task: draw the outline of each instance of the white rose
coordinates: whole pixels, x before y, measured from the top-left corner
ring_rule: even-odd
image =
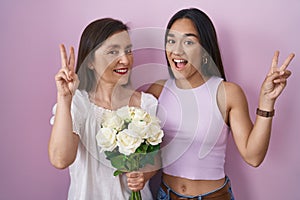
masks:
[[[150,124],[147,130],[147,137],[146,141],[148,144],[155,145],[160,144],[162,141],[162,139],[164,135],[163,130],[162,131],[159,125],[160,124],[153,123],[154,124]]]
[[[117,131],[113,129],[107,128],[101,128],[99,132],[97,133],[96,138],[97,143],[101,148],[101,152],[106,151],[110,151],[114,150],[117,145],[116,137]]]
[[[134,116],[132,120],[135,121],[145,121],[143,122],[149,123],[151,121],[151,117],[147,112],[142,109],[138,108],[137,107],[134,111]]]
[[[159,126],[160,126],[160,121],[158,117],[154,116],[150,116],[151,118],[151,123],[156,124]]]
[[[102,118],[103,116],[102,126],[106,128],[109,128],[114,129],[118,131],[122,130],[124,124],[124,120],[120,117],[117,115],[115,111],[106,111],[106,113],[105,111],[103,115]]]
[[[133,135],[131,136],[139,137],[145,139],[147,136],[147,127],[148,127],[147,123],[143,121],[138,121],[134,120],[128,125],[128,129],[131,131],[128,133]]]
[[[117,144],[119,148],[119,152],[126,155],[129,155],[135,152],[138,147],[140,146],[143,141],[141,138],[137,137],[133,137],[129,130],[128,129],[124,129],[124,130],[118,133],[117,138]]]
[[[131,121],[132,115],[131,117],[130,108],[128,106],[124,106],[124,107],[119,108],[116,112],[118,116],[126,122],[129,123],[127,122]]]

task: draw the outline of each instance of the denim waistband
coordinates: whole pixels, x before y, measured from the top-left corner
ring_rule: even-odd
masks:
[[[193,199],[197,198],[195,199],[201,199],[201,198],[209,195],[218,191],[222,189],[229,183],[230,183],[230,181],[228,177],[226,175],[224,184],[220,187],[216,189],[206,193],[199,195],[194,196],[184,195],[178,193],[173,190],[162,180],[162,184],[167,188],[168,194],[169,196],[170,192],[171,192],[175,194],[177,196],[181,198]]]

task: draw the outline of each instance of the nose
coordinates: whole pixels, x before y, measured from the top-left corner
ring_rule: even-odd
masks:
[[[183,48],[182,44],[178,42],[179,43],[174,44],[174,45],[171,49],[171,53],[175,54],[176,55],[182,55],[184,51]]]
[[[127,65],[130,63],[130,56],[132,56],[125,53],[124,54],[120,56],[119,61],[120,64]]]

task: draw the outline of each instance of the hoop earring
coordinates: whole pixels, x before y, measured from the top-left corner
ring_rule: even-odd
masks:
[[[94,70],[94,65],[93,67],[92,65],[88,67],[90,70]]]
[[[205,65],[208,63],[208,58],[207,57],[203,57],[202,60],[202,64]]]

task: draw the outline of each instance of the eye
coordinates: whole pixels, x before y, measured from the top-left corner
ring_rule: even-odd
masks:
[[[186,45],[191,45],[195,44],[195,42],[190,40],[187,40],[183,43]]]
[[[130,48],[131,49],[126,49],[125,52],[125,54],[132,54],[132,49]]]
[[[175,44],[175,40],[173,39],[167,39],[167,44]]]
[[[111,50],[107,52],[109,53],[107,54],[115,55],[119,54],[119,51],[117,50]]]

